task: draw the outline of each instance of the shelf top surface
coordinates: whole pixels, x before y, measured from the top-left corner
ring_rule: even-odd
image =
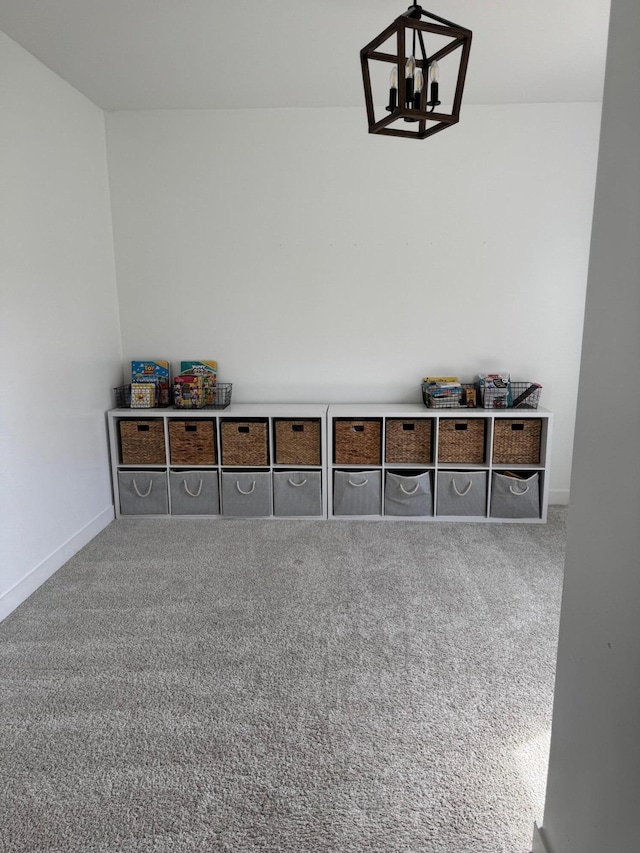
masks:
[[[327,403],[244,403],[232,404],[224,409],[176,409],[172,407],[164,408],[119,408],[110,410],[109,414],[114,417],[129,417],[144,418],[155,417],[200,418],[282,417],[294,419],[312,417],[322,418],[326,415]]]
[[[429,408],[420,403],[406,403],[390,404],[363,403],[359,404],[329,404],[328,412],[330,416],[355,418],[360,417],[414,417],[419,416],[447,418],[495,417],[500,418],[522,418],[549,417],[552,412],[541,407],[534,409],[488,409],[480,407],[474,408],[459,407],[455,408]]]
[[[550,417],[552,413],[541,406],[536,409],[495,409],[456,407],[458,408],[429,408],[421,403],[343,403],[337,404],[315,403],[240,403],[231,405],[224,409],[126,408],[116,408],[109,411],[111,417],[147,418],[152,417],[189,418],[216,418],[269,417],[297,418],[314,417],[323,418],[328,411],[329,416],[354,418],[363,417],[392,417],[471,418],[475,417],[520,418]]]

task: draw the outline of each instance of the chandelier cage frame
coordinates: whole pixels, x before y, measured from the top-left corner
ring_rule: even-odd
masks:
[[[470,30],[425,11],[419,6],[413,5],[360,51],[369,133],[424,139],[457,123],[459,118],[472,38]],[[429,69],[432,63],[450,55],[459,50],[459,62],[451,112],[437,112],[436,107],[440,105],[437,81],[429,99],[428,91]],[[397,96],[393,102],[391,88],[389,105],[385,108],[389,114],[376,120],[369,62],[387,63],[397,68]],[[405,65],[412,55],[415,60],[415,68],[422,70],[423,84],[419,93],[413,93],[413,79],[405,77]],[[426,52],[424,34],[431,33],[451,40],[430,55]],[[381,52],[379,47],[396,34],[396,54]],[[417,128],[391,126],[398,122],[417,123]],[[409,46],[414,53],[406,51]],[[416,52],[417,45],[419,49],[419,56]]]

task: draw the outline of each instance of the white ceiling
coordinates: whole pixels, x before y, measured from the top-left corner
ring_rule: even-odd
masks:
[[[0,0],[0,29],[103,109],[233,108],[359,106],[363,104],[359,51],[411,4],[405,0]],[[427,0],[422,8],[474,31],[464,103],[568,102],[601,100],[610,0]]]

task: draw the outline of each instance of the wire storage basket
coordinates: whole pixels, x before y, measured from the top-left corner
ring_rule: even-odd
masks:
[[[537,409],[539,404],[542,388],[540,384],[531,382],[515,381],[511,381],[511,408],[533,409]]]
[[[230,405],[232,392],[232,383],[222,383],[218,382],[213,387],[212,391],[210,391],[212,402],[206,404],[201,408],[208,409],[225,409]]]
[[[506,409],[510,408],[537,409],[543,387],[538,383],[529,381],[511,380],[502,387],[480,387],[481,406],[490,409]]]
[[[134,383],[133,387],[136,388],[140,387],[151,388],[151,393],[149,393],[149,405],[141,405],[135,401],[136,405],[132,406],[132,384],[126,384],[118,386],[113,389],[115,398],[115,402],[116,408],[167,408],[168,404],[160,401],[160,395],[157,384],[153,383]]]
[[[116,408],[130,408],[131,398],[131,384],[116,386],[114,389],[115,401]]]
[[[476,385],[472,383],[461,383],[460,392],[453,393],[445,396],[432,393],[427,383],[422,383],[422,394],[424,405],[430,408],[461,408],[471,407],[475,408],[476,404]]]

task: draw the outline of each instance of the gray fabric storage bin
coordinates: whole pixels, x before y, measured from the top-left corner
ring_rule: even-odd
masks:
[[[238,471],[222,471],[222,512],[223,516],[244,517],[262,517],[271,515],[271,473],[267,471]]]
[[[274,516],[322,516],[321,471],[275,471],[273,475],[274,481]]]
[[[170,471],[169,478],[172,515],[219,515],[219,496],[218,475],[217,471],[205,470],[193,470],[189,471]]]
[[[446,516],[485,516],[487,508],[487,472],[453,471],[439,471],[437,478],[437,515]]]
[[[120,506],[121,515],[168,514],[167,475],[165,471],[118,471]]]
[[[381,515],[381,471],[368,470],[364,471],[343,471],[335,470],[334,475],[334,492],[333,499],[334,515]]]
[[[396,516],[429,516],[433,515],[430,472],[426,472],[413,476],[400,475],[387,470],[385,484],[385,502],[384,507],[385,515]]]
[[[523,479],[494,472],[492,484],[490,517],[511,518],[540,518],[539,476],[538,471]]]

